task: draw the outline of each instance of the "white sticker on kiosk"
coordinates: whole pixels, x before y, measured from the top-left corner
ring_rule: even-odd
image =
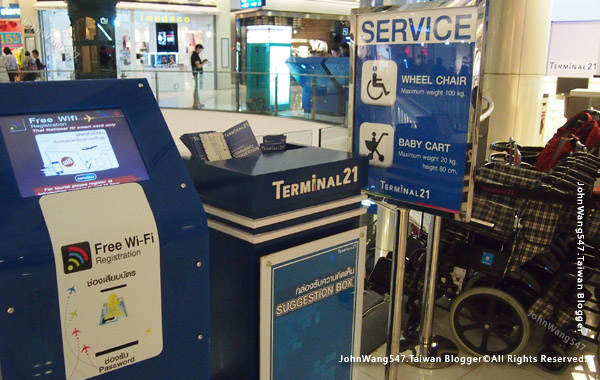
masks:
[[[136,183],[47,195],[40,198],[40,204],[52,243],[56,267],[66,377],[70,380],[81,380],[116,370],[159,355],[162,350],[162,329],[159,237],[153,214],[142,187]]]
[[[83,173],[93,171],[100,171],[119,167],[114,151],[107,134],[106,130],[92,130],[90,131],[66,132],[57,133],[39,134],[35,136],[36,140],[44,165],[43,173],[47,176],[51,176]]]

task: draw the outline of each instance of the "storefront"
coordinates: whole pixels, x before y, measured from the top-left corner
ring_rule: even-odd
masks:
[[[19,49],[23,47],[21,22],[20,18],[21,14],[20,9],[18,4],[10,4],[10,7],[0,7],[0,45],[2,48],[9,47],[20,62],[22,59],[22,55]]]
[[[236,13],[236,39],[239,48],[237,65],[239,70],[245,71],[246,65],[248,27],[259,25],[289,26],[292,30],[291,47],[291,55],[300,57],[319,56],[329,56],[332,49],[338,50],[341,44],[349,41],[349,33],[350,25],[349,16],[320,14],[308,14],[296,12],[259,11],[241,12]]]
[[[332,57],[332,52],[337,53],[344,42],[349,40],[350,21],[347,15],[315,14],[257,10],[259,11],[241,11],[236,13],[235,32],[236,56],[235,66],[237,71],[252,73],[272,73],[270,78],[262,74],[250,74],[241,77],[241,84],[253,84],[246,93],[249,110],[264,112],[273,109],[277,97],[278,110],[300,109],[300,105],[292,105],[295,99],[298,104],[301,97],[303,106],[310,103],[306,94],[300,94],[301,88],[293,83],[301,84],[296,77],[296,82],[292,82],[287,63],[290,57]],[[331,73],[315,72],[311,71],[308,75],[317,74],[326,75]],[[280,74],[277,78],[273,73]]]
[[[172,6],[177,12],[154,11],[152,7],[128,3],[117,7],[117,17],[115,21],[115,48],[114,57],[119,77],[146,77],[154,82],[154,71],[176,71],[179,75],[163,75],[164,81],[159,74],[160,90],[182,90],[186,84],[191,85],[192,79],[190,58],[196,44],[204,45],[203,57],[210,61],[207,71],[214,70],[212,64],[215,60],[215,25],[214,16],[216,9],[212,7]],[[60,8],[50,9],[38,8],[40,12],[41,27],[44,36],[42,44],[48,66],[50,79],[70,79],[74,70],[72,32],[67,10],[65,6]],[[204,84],[205,88],[210,89],[214,87],[214,75],[206,74]]]

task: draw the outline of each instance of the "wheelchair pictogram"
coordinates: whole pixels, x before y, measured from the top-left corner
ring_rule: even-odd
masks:
[[[380,99],[381,97],[385,95],[386,96],[390,94],[390,91],[387,90],[384,81],[383,83],[383,78],[379,78],[377,74],[376,67],[373,68],[374,71],[372,75],[372,79],[368,81],[367,88],[367,94],[371,99],[376,100]],[[376,88],[380,88],[381,90],[377,96],[373,96],[371,92],[371,87]]]
[[[365,142],[366,146],[370,153],[368,155],[370,161],[374,158],[374,153],[377,153],[379,161],[382,162],[385,160],[385,156],[378,151],[378,147],[383,137],[388,135],[388,133],[384,133],[379,136],[379,139],[376,139],[376,132],[372,132],[372,139],[370,140],[366,140]]]
[[[380,60],[368,60],[363,63],[361,70],[360,96],[362,103],[366,105],[389,106],[393,106],[396,100],[397,80],[397,64],[392,60],[378,59]]]

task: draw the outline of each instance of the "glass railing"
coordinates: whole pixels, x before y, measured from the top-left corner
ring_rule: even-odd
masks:
[[[211,110],[242,112],[306,119],[336,124],[346,124],[347,88],[333,86],[333,77],[247,72],[205,72],[201,75],[199,94],[199,101],[204,109]],[[191,71],[168,70],[157,70],[155,71],[130,71],[121,73],[121,77],[130,77],[134,78],[145,77],[150,83],[160,106],[168,108],[193,108],[195,81]],[[304,86],[299,85],[297,77]]]
[[[325,148],[342,151],[348,151],[348,128],[344,125],[339,126],[335,126],[327,127],[319,129],[319,139],[318,146]]]
[[[204,71],[197,83],[191,70],[169,69],[137,70],[118,70],[118,78],[144,78],[149,82],[160,108],[192,109],[194,105],[195,87],[199,86],[197,107],[206,110],[251,113],[316,121],[332,125],[320,129],[318,146],[339,150],[347,150],[347,128],[348,86],[339,84],[348,83],[348,77],[281,73],[238,72],[222,71]],[[73,71],[57,70],[46,70],[35,73],[36,80],[50,81],[57,80],[72,80],[76,78]],[[312,145],[313,140],[311,131],[301,131],[288,134],[288,142]],[[22,71],[20,77],[25,79],[27,72]]]
[[[245,112],[306,119],[319,121],[332,124],[346,124],[348,87],[339,84],[349,82],[346,76],[332,76],[280,73],[213,71],[206,71],[201,75],[200,94],[200,102],[206,110]],[[194,103],[194,90],[196,85],[192,71],[173,69],[141,70],[118,70],[118,78],[144,78],[148,80],[158,102],[161,107],[191,109]],[[46,70],[35,73],[38,80],[71,80],[76,78],[72,71],[56,70]],[[21,77],[25,77],[28,72],[21,71]],[[274,102],[276,96],[279,102]]]
[[[299,131],[295,131],[282,133],[286,136],[286,142],[291,144],[308,145],[313,145],[313,131],[309,130],[303,130]],[[260,136],[256,136],[258,142],[261,143],[263,142],[263,136],[258,135]]]

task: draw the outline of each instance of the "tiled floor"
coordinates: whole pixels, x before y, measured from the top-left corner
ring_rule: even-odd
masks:
[[[585,355],[587,363],[583,365],[573,365],[561,374],[553,374],[545,371],[534,363],[518,365],[514,363],[479,363],[468,365],[454,364],[447,368],[430,370],[422,369],[405,364],[400,364],[398,380],[478,380],[482,379],[505,380],[511,380],[515,379],[524,380],[587,380],[600,379],[600,371],[596,357],[596,346],[585,341],[586,347],[580,351],[574,348],[567,354],[571,356]],[[379,363],[358,364],[359,368],[358,380],[384,380],[384,365]],[[450,328],[448,313],[440,309],[436,309],[434,325],[434,334],[440,334],[456,342]],[[532,323],[532,329],[529,344],[520,355],[535,356],[540,343],[543,332],[543,328]],[[386,349],[384,344],[374,351],[372,355],[384,357]],[[469,356],[461,350],[460,356]]]

